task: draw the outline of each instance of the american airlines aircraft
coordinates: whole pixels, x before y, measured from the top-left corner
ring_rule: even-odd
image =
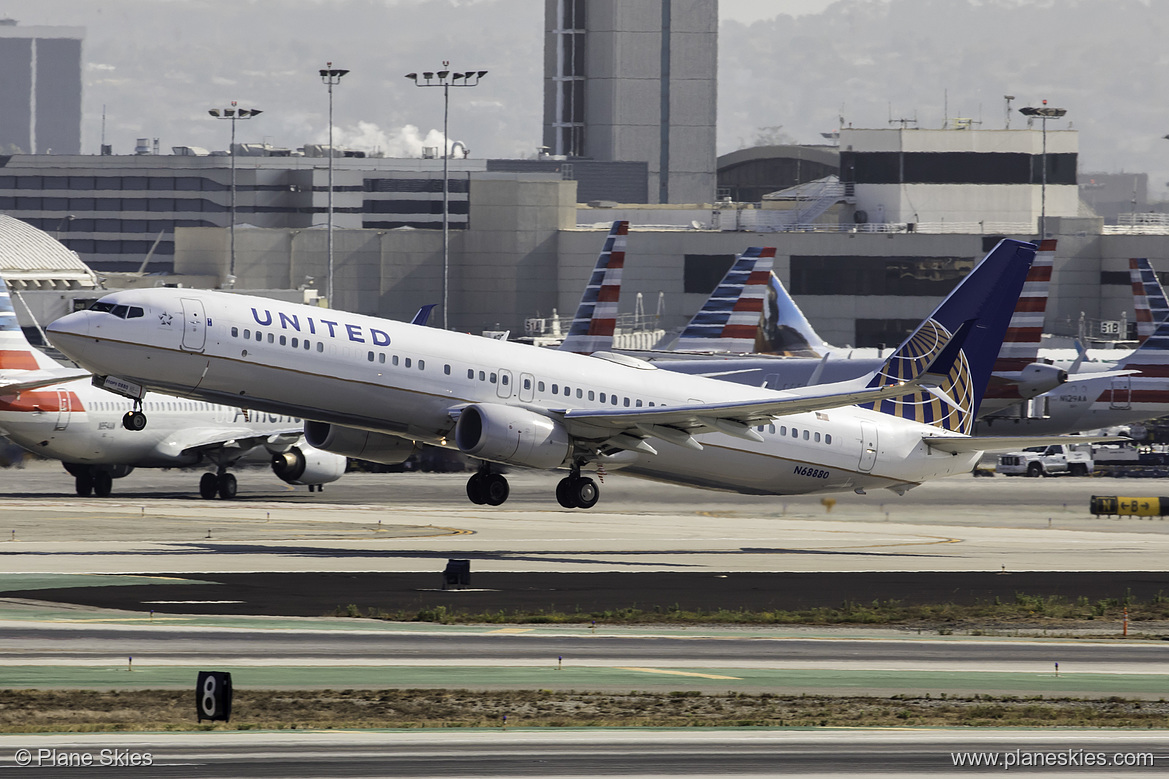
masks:
[[[150,393],[142,397],[140,406],[150,412],[153,421],[147,433],[128,429],[123,422],[132,411],[131,400],[91,385],[89,373],[63,368],[29,344],[18,324],[7,287],[0,278],[0,434],[33,453],[62,461],[67,472],[74,477],[77,495],[110,496],[114,479],[126,476],[136,467],[181,467],[213,464],[217,472],[203,474],[199,486],[203,498],[233,498],[237,489],[237,478],[226,469],[241,461],[271,463],[275,474],[288,483],[309,485],[310,489],[342,477],[347,458],[304,445],[300,420],[287,416]],[[136,318],[143,309],[108,309],[109,314]]]
[[[240,402],[265,412],[303,416],[307,442],[328,451],[365,457],[404,458],[417,441],[454,447],[484,463],[466,486],[472,502],[500,505],[510,490],[497,465],[569,470],[555,491],[562,507],[590,508],[598,502],[598,485],[581,471],[623,469],[631,475],[700,487],[772,495],[886,488],[900,494],[924,481],[970,470],[983,449],[1008,449],[1048,439],[975,439],[968,435],[1017,297],[1036,251],[1032,245],[1004,239],[875,374],[855,381],[782,392],[662,371],[645,362],[617,355],[583,356],[348,313],[219,292],[164,288],[120,291],[103,297],[89,310],[64,316],[46,328],[53,345],[126,396],[139,399],[149,388],[207,401]]]

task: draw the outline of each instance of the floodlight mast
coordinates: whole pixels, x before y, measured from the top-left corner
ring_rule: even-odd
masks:
[[[443,329],[449,329],[449,195],[448,162],[450,154],[450,146],[448,142],[449,87],[474,87],[489,72],[485,70],[450,73],[448,61],[443,61],[443,70],[435,72],[409,73],[404,75],[419,87],[442,87],[444,100],[443,139],[443,210],[442,214],[443,244],[443,274],[442,291]],[[420,75],[425,83],[419,81]]]
[[[1021,113],[1031,119],[1037,116],[1041,118],[1042,138],[1042,152],[1041,165],[1042,169],[1041,198],[1041,213],[1039,223],[1039,236],[1041,240],[1046,238],[1046,186],[1047,180],[1046,151],[1046,122],[1048,118],[1056,119],[1062,117],[1067,113],[1066,109],[1048,106],[1048,101],[1044,99],[1041,106],[1037,107],[1030,106],[1019,109]]]
[[[249,119],[261,113],[263,110],[238,108],[237,101],[231,101],[231,108],[217,109],[210,109],[208,112],[213,118],[231,120],[231,138],[229,150],[231,177],[230,188],[230,223],[229,227],[230,241],[229,268],[228,276],[226,280],[228,287],[233,286],[235,282],[235,240],[236,204],[236,174],[235,153],[236,123],[237,119]]]
[[[334,307],[334,255],[333,232],[333,196],[334,192],[333,175],[333,87],[340,83],[341,78],[350,70],[332,68],[333,62],[326,62],[326,68],[319,71],[323,83],[327,84],[329,105],[328,124],[329,124],[327,218],[327,274],[326,303],[330,308]]]

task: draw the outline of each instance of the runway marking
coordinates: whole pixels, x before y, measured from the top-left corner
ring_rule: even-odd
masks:
[[[730,676],[671,670],[639,667],[616,667],[616,670],[623,670],[637,672],[694,677],[722,680],[741,680],[741,677],[736,677]]]
[[[528,628],[505,628],[487,632],[490,634],[523,634],[532,632],[536,629]]]

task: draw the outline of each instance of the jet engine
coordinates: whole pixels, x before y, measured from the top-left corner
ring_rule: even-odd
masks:
[[[325,423],[305,421],[305,440],[311,446],[340,455],[390,465],[401,464],[419,448],[414,441],[395,436]]]
[[[569,459],[572,449],[570,437],[561,423],[551,418],[525,409],[495,404],[474,404],[463,409],[455,426],[455,441],[460,450],[468,455],[487,460],[543,469],[558,468]]]
[[[347,457],[315,448],[306,444],[291,447],[284,451],[273,455],[272,464],[273,472],[282,480],[293,485],[318,485],[338,480],[345,473],[347,465]]]
[[[1020,396],[1025,399],[1032,398],[1057,387],[1068,381],[1068,372],[1053,365],[1042,363],[1029,363],[1020,372],[1017,386]]]

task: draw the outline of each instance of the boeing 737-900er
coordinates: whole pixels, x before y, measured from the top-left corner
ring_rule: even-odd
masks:
[[[209,401],[242,403],[257,410],[304,417],[307,442],[327,451],[386,462],[403,460],[419,442],[455,447],[483,464],[466,486],[472,502],[501,505],[510,490],[497,465],[569,470],[555,491],[562,507],[590,508],[598,501],[598,485],[581,471],[621,468],[638,477],[766,496],[886,488],[901,494],[924,481],[971,470],[983,449],[1009,449],[1059,438],[971,438],[971,425],[1036,247],[1004,239],[875,373],[856,381],[776,392],[658,370],[643,361],[614,355],[584,356],[343,312],[220,292],[161,288],[118,291],[101,298],[91,309],[67,315],[46,328],[53,345],[119,392],[136,399],[150,389]]]
[[[7,287],[0,278],[0,434],[34,454],[60,460],[74,478],[77,495],[105,497],[111,494],[113,479],[128,475],[135,467],[187,467],[212,464],[217,472],[203,474],[199,486],[203,498],[231,498],[236,494],[237,480],[227,469],[239,462],[270,462],[275,473],[286,482],[316,487],[342,477],[348,459],[303,444],[301,421],[288,416],[151,393],[141,398],[141,405],[151,412],[153,421],[149,433],[128,429],[122,422],[132,403],[118,395],[93,386],[88,373],[60,366],[29,343],[18,324]],[[138,317],[144,309],[109,309],[114,316]]]

